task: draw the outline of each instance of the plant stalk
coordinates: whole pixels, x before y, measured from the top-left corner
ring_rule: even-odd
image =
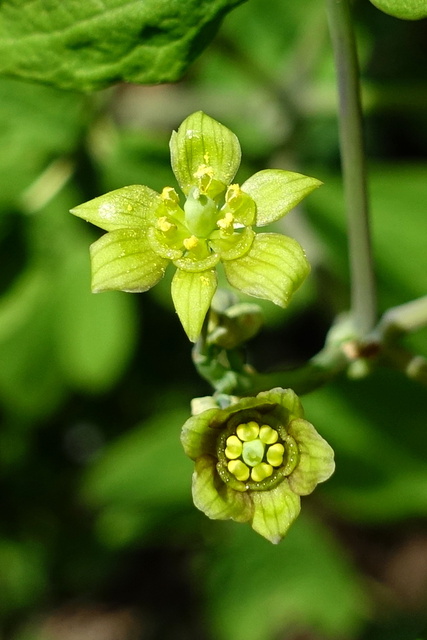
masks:
[[[349,0],[326,0],[330,33],[334,55],[337,78],[339,105],[339,130],[345,201],[348,223],[349,251],[351,282],[351,309],[354,328],[358,337],[363,337],[372,330],[376,323],[377,316],[376,285],[374,273],[369,220],[365,156],[362,128],[362,113],[360,93],[359,68]]]

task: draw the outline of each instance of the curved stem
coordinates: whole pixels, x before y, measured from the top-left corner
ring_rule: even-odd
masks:
[[[351,279],[351,302],[354,327],[357,334],[362,337],[372,330],[376,322],[377,307],[376,302],[376,286],[374,274],[369,221],[365,159],[362,128],[362,112],[361,105],[358,60],[349,4],[349,0],[327,0],[328,20],[336,67],[339,99],[339,128],[345,200],[348,220],[349,248]]]

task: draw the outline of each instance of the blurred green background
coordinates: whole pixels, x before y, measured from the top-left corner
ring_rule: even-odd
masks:
[[[192,368],[190,346],[170,304],[169,278],[143,296],[120,293],[90,294],[89,245],[100,231],[66,213],[71,207],[114,188],[139,182],[155,189],[176,184],[169,165],[168,142],[171,133],[189,113],[201,109],[231,128],[239,136],[244,154],[238,181],[267,166],[295,170],[321,179],[325,185],[285,220],[285,230],[302,242],[313,265],[312,276],[286,312],[265,303],[266,329],[250,344],[250,360],[262,370],[301,363],[320,349],[332,319],[349,306],[345,221],[339,162],[335,77],[323,1],[289,2],[250,0],[227,15],[213,43],[196,60],[181,83],[156,86],[120,85],[89,96],[10,79],[0,79],[0,416],[1,523],[0,528],[0,639],[7,640],[426,640],[427,619],[427,405],[425,389],[386,369],[360,381],[339,380],[303,398],[307,417],[336,449],[337,469],[332,479],[303,501],[303,513],[283,542],[274,548],[245,525],[210,521],[193,507],[190,492],[192,465],[180,449],[179,434],[193,397],[211,393]],[[374,238],[381,310],[426,294],[427,134],[427,20],[406,23],[382,14],[366,0],[357,1],[354,8],[362,71]],[[427,355],[427,330],[406,340],[416,351]]]

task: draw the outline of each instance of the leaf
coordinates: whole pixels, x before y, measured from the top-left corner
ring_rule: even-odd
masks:
[[[98,89],[119,82],[149,83],[170,82],[178,80],[192,61],[212,39],[221,20],[227,12],[243,0],[105,0],[101,3],[96,0],[67,0],[65,7],[63,3],[48,3],[44,0],[3,0],[0,7],[0,73],[47,83],[61,88],[88,91]]]
[[[211,301],[217,287],[217,279],[215,270],[209,270],[195,273],[183,271],[179,269],[176,272],[172,281],[172,296],[174,304],[180,320],[189,339],[193,342],[197,340],[200,334],[204,320],[210,306]]]
[[[308,517],[304,510],[303,498],[303,511],[280,544],[275,547],[254,534],[249,527],[231,525],[221,540],[221,553],[213,552],[211,561],[213,565],[207,573],[207,596],[212,614],[212,635],[219,640],[265,640],[269,638],[295,638],[295,630],[316,630],[317,637],[328,638],[355,638],[360,636],[356,632],[366,610],[366,600],[353,568],[329,533],[319,523]]]
[[[322,184],[320,180],[289,171],[268,169],[256,173],[243,183],[241,187],[243,192],[247,193],[255,201],[257,209],[256,218],[256,226],[263,226],[279,220],[292,209],[316,188]]]
[[[180,126],[177,132],[173,132],[170,143],[172,168],[179,184],[184,193],[188,194],[191,186],[196,186],[197,182],[194,175],[201,165],[207,165],[213,169],[213,177],[224,185],[228,185],[234,177],[240,164],[241,155],[240,144],[235,134],[226,127],[204,113],[199,111],[186,118]]]
[[[425,0],[371,0],[372,4],[384,12],[395,17],[408,20],[417,20],[427,17],[427,6]]]
[[[110,291],[115,290],[131,292],[143,292],[151,288],[163,277],[168,261],[153,252],[145,236],[145,232],[137,229],[117,229],[106,234],[91,245],[92,277],[92,292]]]
[[[226,276],[230,284],[243,292],[256,297],[268,299],[280,306],[286,307],[292,296],[310,272],[310,266],[300,245],[294,239],[278,234],[257,234],[250,251],[241,258],[223,263]]]

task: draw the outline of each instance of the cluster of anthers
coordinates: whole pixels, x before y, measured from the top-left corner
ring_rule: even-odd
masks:
[[[271,489],[291,474],[297,466],[299,461],[299,455],[298,446],[294,438],[280,424],[268,425],[256,411],[256,415],[244,422],[238,416],[234,416],[228,421],[227,426],[218,439],[216,453],[218,461],[217,470],[222,480],[230,486],[240,491],[253,490],[264,490]]]

